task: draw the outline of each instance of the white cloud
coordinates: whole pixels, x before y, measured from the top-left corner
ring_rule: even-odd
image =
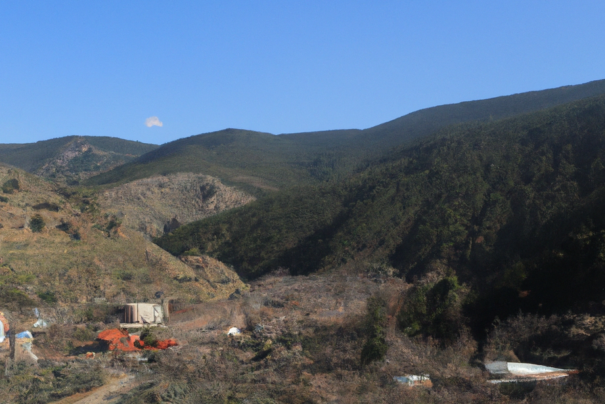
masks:
[[[153,116],[148,118],[145,120],[145,125],[148,127],[156,126],[161,127],[163,126],[163,124],[159,119],[157,116]]]

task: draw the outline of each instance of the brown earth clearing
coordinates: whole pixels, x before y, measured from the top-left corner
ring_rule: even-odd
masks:
[[[94,376],[83,380],[81,389],[62,397],[84,398],[83,393],[90,391],[98,398],[103,384],[109,392],[100,398],[115,404],[152,403],[460,403],[476,402],[517,403],[525,402],[580,403],[603,402],[602,390],[589,388],[582,375],[570,377],[565,383],[540,383],[530,386],[500,386],[487,383],[489,376],[481,364],[484,360],[523,353],[522,338],[553,326],[558,320],[522,316],[497,328],[483,349],[464,331],[454,343],[445,345],[431,339],[408,337],[399,330],[394,319],[401,307],[401,297],[409,293],[412,286],[397,278],[360,273],[352,276],[350,270],[306,277],[294,277],[282,274],[268,275],[250,284],[250,290],[234,294],[231,298],[196,304],[172,314],[168,328],[153,329],[157,338],[176,338],[181,345],[162,351],[143,352],[138,358],[130,353],[98,353],[94,359],[84,359],[84,352],[91,344],[77,340],[85,330],[91,330],[89,338],[93,340],[98,330],[115,326],[110,324],[56,326],[34,344],[33,352],[41,358],[37,367],[24,364],[3,382],[13,402],[25,402],[25,396],[43,402],[53,394],[43,390],[54,372],[67,379],[84,370]],[[367,299],[378,294],[384,298],[387,316],[386,342],[388,349],[384,359],[362,366],[360,361],[361,351],[367,339]],[[568,333],[589,335],[602,319],[594,318],[566,318]],[[430,374],[433,388],[412,388],[396,383],[393,376]],[[121,374],[134,376],[132,383],[114,388],[113,380]],[[56,346],[54,356],[44,357],[51,351],[40,349],[44,346]],[[230,336],[226,333],[235,326],[242,334]],[[74,349],[79,343],[84,349]]]

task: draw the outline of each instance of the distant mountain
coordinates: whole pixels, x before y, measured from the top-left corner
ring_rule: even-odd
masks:
[[[157,148],[157,146],[148,144],[109,137],[68,136],[34,143],[18,144],[0,144],[0,162],[11,165],[41,176],[64,181],[70,183],[76,183],[83,179],[108,170],[133,160],[139,156]]]
[[[271,191],[301,183],[315,183],[332,178],[344,171],[344,166],[351,171],[363,153],[358,152],[350,155],[343,153],[343,146],[360,131],[355,130],[331,131],[300,135],[284,135],[276,136],[271,134],[237,129],[227,129],[221,131],[189,137],[168,143],[128,164],[89,179],[86,184],[93,185],[118,184],[152,176],[183,172],[200,173],[217,177],[228,183],[236,184],[250,192]]]
[[[355,170],[368,165],[390,149],[423,137],[449,125],[473,121],[488,122],[531,112],[598,95],[605,94],[605,80],[578,85],[512,95],[483,100],[440,106],[421,110],[380,125],[364,130],[342,130],[278,135],[235,129],[230,129],[190,137],[168,143],[129,163],[89,179],[87,183],[93,185],[118,184],[155,175],[183,172],[200,173],[217,177],[224,181],[236,184],[251,192],[286,188],[294,185],[313,184],[344,178]]]
[[[497,314],[501,318],[519,311],[544,313],[589,308],[605,300],[605,213],[605,95],[499,121],[449,126],[413,145],[394,150],[379,163],[339,183],[298,187],[276,193],[242,207],[183,227],[156,240],[158,245],[176,255],[191,249],[198,249],[232,265],[245,277],[257,277],[278,267],[288,268],[298,274],[339,267],[392,266],[409,280],[433,270],[452,271],[476,290],[471,306],[475,313],[473,318],[485,329]]]

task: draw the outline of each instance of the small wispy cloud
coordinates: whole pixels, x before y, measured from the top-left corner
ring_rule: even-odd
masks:
[[[163,126],[163,124],[159,119],[157,116],[153,116],[148,118],[145,120],[145,125],[148,127],[156,126],[161,127]]]

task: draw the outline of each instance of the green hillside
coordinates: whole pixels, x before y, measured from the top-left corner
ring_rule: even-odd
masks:
[[[87,185],[100,185],[122,183],[154,175],[182,172],[201,173],[218,177],[225,181],[237,184],[250,191],[281,189],[294,185],[315,184],[329,180],[340,180],[361,167],[366,166],[390,149],[430,134],[448,125],[473,121],[487,121],[500,119],[538,110],[605,93],[605,79],[580,85],[494,98],[486,100],[467,102],[424,109],[366,130],[345,130],[275,135],[236,129],[231,129],[185,138],[166,144],[135,161],[90,179]]]
[[[316,133],[308,137],[298,136],[275,136],[270,134],[236,129],[228,129],[221,131],[182,139],[166,144],[131,163],[90,179],[88,185],[97,185],[122,183],[159,174],[163,175],[172,173],[183,172],[201,173],[221,178],[225,181],[238,184],[248,190],[272,190],[300,183],[314,183],[334,177],[346,167],[351,169],[356,164],[354,155],[346,156],[341,153],[339,147],[359,131],[339,131],[325,132],[324,136]]]
[[[82,172],[98,173],[129,161],[156,148],[158,146],[110,137],[67,136],[33,143],[17,144],[0,144],[0,162],[34,173],[49,177],[53,174],[70,175],[76,175]]]
[[[275,194],[245,206],[187,226],[156,240],[158,245],[175,255],[196,248],[234,266],[242,276],[253,278],[281,266],[299,274],[351,264],[374,263],[393,266],[410,280],[435,267],[450,268],[463,281],[472,285],[475,291],[474,319],[485,326],[497,315],[504,317],[521,309],[545,312],[581,308],[605,300],[602,284],[605,272],[605,217],[602,209],[605,199],[605,95],[501,121],[450,126],[411,147],[393,151],[382,162],[340,183],[295,188]],[[519,291],[532,291],[527,298],[519,298]]]

